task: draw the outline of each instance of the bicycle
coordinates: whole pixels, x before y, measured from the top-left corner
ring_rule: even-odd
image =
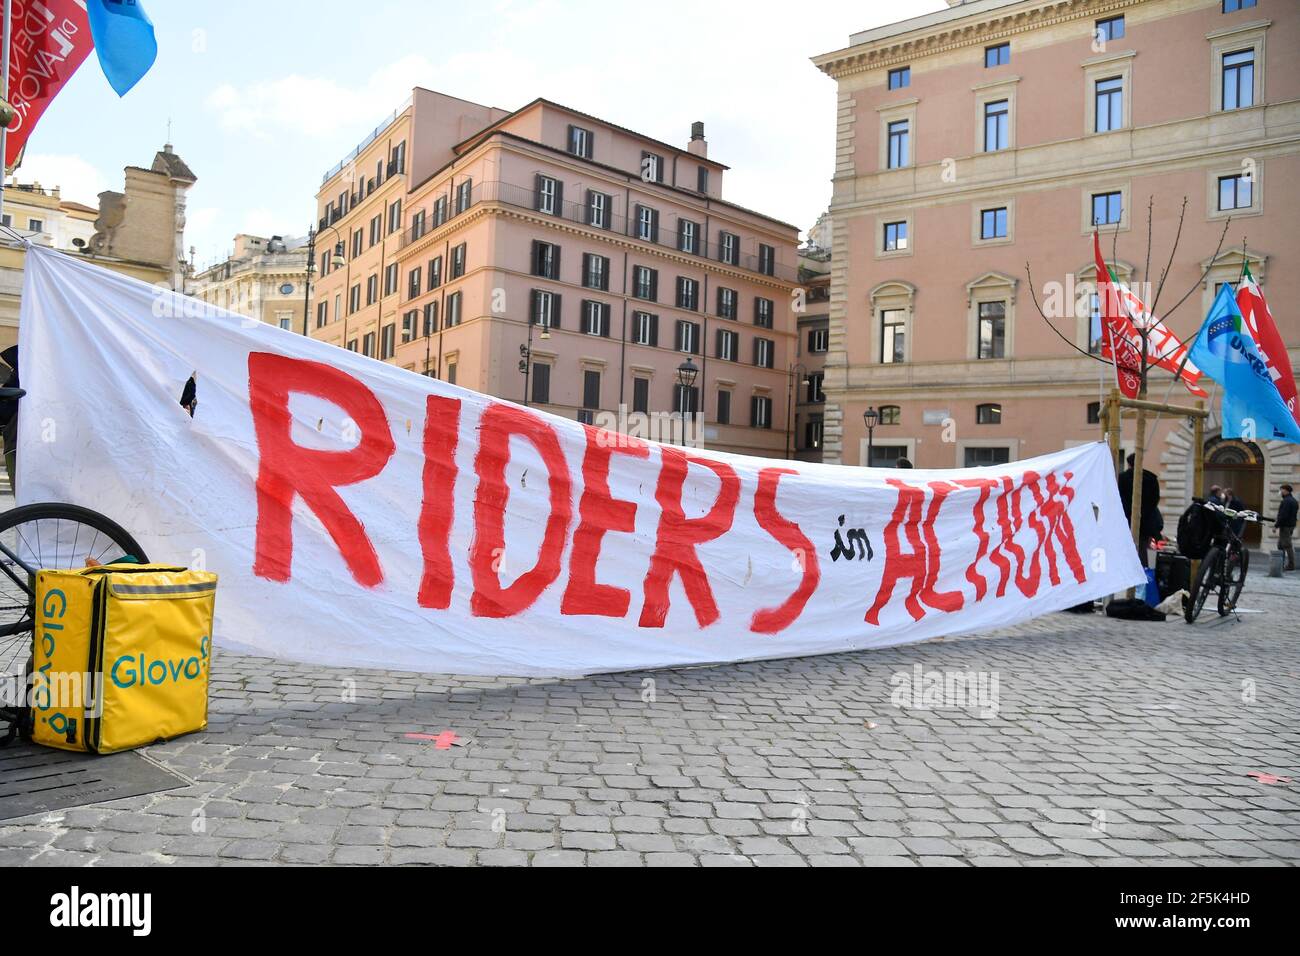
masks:
[[[1199,499],[1193,499],[1193,503],[1207,510],[1214,516],[1217,525],[1212,533],[1211,545],[1202,559],[1188,596],[1184,601],[1184,613],[1187,623],[1195,623],[1211,592],[1217,592],[1217,608],[1219,616],[1226,616],[1234,610],[1246,579],[1249,563],[1249,550],[1232,526],[1237,519],[1254,522],[1272,520],[1252,510],[1237,510]]]
[[[0,746],[8,745],[23,728],[31,664],[32,635],[35,619],[35,573],[44,568],[72,568],[127,560],[147,564],[147,555],[132,535],[108,517],[82,506],[53,501],[18,506],[0,514],[0,727]],[[26,393],[22,388],[0,388],[0,401],[21,399]]]

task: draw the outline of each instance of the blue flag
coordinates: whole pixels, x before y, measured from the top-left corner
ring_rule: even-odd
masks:
[[[1259,441],[1274,439],[1300,444],[1300,430],[1276,387],[1240,312],[1230,283],[1220,286],[1219,292],[1190,350],[1191,361],[1223,388],[1220,419],[1223,437]]]
[[[153,25],[138,0],[86,0],[86,7],[94,46],[104,73],[110,84],[120,97],[124,95],[148,72],[156,59],[157,47]]]

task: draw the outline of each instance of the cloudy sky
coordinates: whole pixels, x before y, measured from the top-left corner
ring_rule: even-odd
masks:
[[[200,179],[190,193],[187,238],[201,266],[228,254],[234,233],[301,235],[312,221],[319,178],[418,86],[511,110],[541,95],[671,143],[685,145],[692,120],[704,120],[712,157],[729,165],[725,198],[807,228],[828,203],[834,139],[834,83],[809,63],[810,56],[844,47],[850,33],[944,7],[944,0],[824,0],[807,6],[773,0],[658,0],[644,5],[591,0],[485,0],[455,4],[434,0],[291,0],[143,0],[157,30],[160,53],[153,70],[122,100],[110,90],[92,54],[35,130],[17,180],[62,187],[64,197],[95,205],[99,190],[120,189],[123,165],[147,165],[168,136]]]

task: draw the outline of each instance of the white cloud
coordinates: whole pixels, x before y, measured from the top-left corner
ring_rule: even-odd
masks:
[[[107,177],[96,167],[79,156],[66,154],[28,154],[14,176],[15,181],[23,183],[38,183],[46,189],[59,187],[61,199],[82,203],[94,207],[98,207],[98,194],[110,188]]]

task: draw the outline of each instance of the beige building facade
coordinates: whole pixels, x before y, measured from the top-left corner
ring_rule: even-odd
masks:
[[[825,459],[849,465],[866,464],[865,409],[881,411],[872,444],[876,465],[907,457],[920,467],[960,467],[1029,457],[1100,438],[1096,406],[1114,375],[1084,353],[1097,351],[1091,233],[1095,221],[1121,276],[1151,304],[1187,203],[1177,252],[1155,310],[1164,317],[1187,294],[1167,323],[1183,339],[1193,338],[1221,282],[1237,282],[1244,257],[1268,297],[1295,367],[1300,365],[1300,192],[1293,188],[1300,170],[1300,5],[1287,0],[973,0],[853,36],[849,46],[813,60],[838,86],[838,129],[831,212],[831,285],[826,366]],[[1204,455],[1207,480],[1231,483],[1249,504],[1272,510],[1280,483],[1300,479],[1300,454],[1284,443],[1223,441],[1212,418],[1205,447],[1194,450],[1186,421],[1163,418],[1147,444],[1147,461],[1161,474],[1167,531],[1189,497],[1194,458]],[[1156,373],[1151,397],[1191,401],[1181,386]],[[1148,256],[1147,204],[1154,208],[1154,247]],[[1052,321],[1040,317],[1034,296]]]
[[[509,114],[417,88],[403,110],[327,177],[319,195],[317,266],[322,271],[313,294],[313,336],[410,369],[586,422],[606,425],[619,415],[694,412],[702,416],[702,442],[708,448],[780,458],[787,454],[787,396],[797,354],[793,301],[798,284],[797,228],[723,200],[725,166],[709,157],[701,123],[681,149],[541,98]],[[677,370],[689,361],[695,376],[685,388]]]
[[[187,294],[218,307],[288,330],[308,334],[306,288],[308,255],[307,240],[299,238],[268,237],[240,234],[235,237],[232,255],[197,273],[187,283]]]

